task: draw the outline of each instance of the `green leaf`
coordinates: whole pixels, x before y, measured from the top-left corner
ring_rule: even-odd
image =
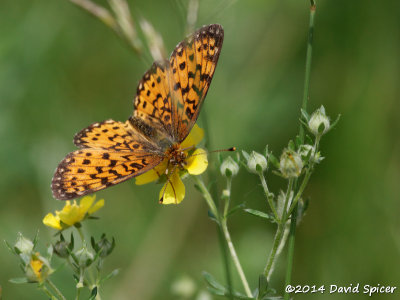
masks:
[[[301,116],[308,122],[310,118],[309,114],[305,111],[306,110],[301,109]]]
[[[295,139],[296,148],[298,149],[302,144],[302,143],[301,139],[299,135],[297,135]]]
[[[265,153],[265,157],[268,159],[270,153],[269,152],[268,145],[266,145],[264,152]]]
[[[341,117],[340,113],[335,120],[331,125],[328,131],[329,131],[336,126],[339,121]]]
[[[318,133],[322,134],[324,131],[326,127],[324,123],[323,122],[319,125],[318,129]]]
[[[234,207],[230,210],[229,211],[227,214],[227,216],[229,216],[233,214],[239,210],[244,208],[246,207],[246,203],[244,202]]]
[[[21,277],[19,278],[13,278],[8,281],[15,284],[22,284],[29,283],[28,279],[25,277]]]
[[[114,270],[110,273],[100,280],[100,284],[101,286],[103,282],[114,277],[118,275],[120,271],[119,269],[116,269]]]
[[[5,243],[7,248],[8,248],[10,252],[16,255],[18,255],[14,248],[5,240],[4,241]]]
[[[280,165],[278,160],[271,152],[268,157],[268,161],[271,163],[278,169],[280,168]]]
[[[300,122],[304,127],[308,129],[309,128],[307,123],[302,119],[299,119]]]
[[[246,163],[247,161],[248,160],[250,156],[249,155],[246,151],[242,150],[242,154],[245,159]]]
[[[92,290],[91,293],[90,298],[89,296],[88,300],[94,300],[96,298],[97,294],[97,289],[98,289],[96,285]]]
[[[310,135],[306,135],[305,138],[305,143],[308,144],[313,145],[314,143],[314,142],[311,136]]]
[[[257,216],[262,218],[267,219],[271,221],[275,221],[275,219],[270,215],[266,213],[261,211],[248,208],[246,209],[244,209],[244,211],[252,215]]]
[[[68,248],[70,252],[72,252],[74,248],[74,236],[72,232],[71,233],[70,243]]]
[[[226,288],[215,279],[210,273],[203,271],[203,273],[202,274],[208,285],[216,290],[221,292],[224,294],[226,290]]]
[[[36,247],[38,241],[39,231],[40,230],[37,230],[33,241],[33,246],[34,244],[33,249]]]
[[[295,145],[293,141],[294,140],[289,140],[288,147],[290,150],[295,151],[296,149],[295,150]]]

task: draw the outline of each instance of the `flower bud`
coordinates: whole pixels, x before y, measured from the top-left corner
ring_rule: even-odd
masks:
[[[100,257],[105,257],[109,255],[113,250],[115,246],[115,239],[113,238],[111,243],[106,237],[105,234],[103,234],[98,242],[95,242],[94,238],[92,236],[91,242],[93,249],[97,252],[95,253],[100,253]]]
[[[264,172],[267,168],[268,165],[266,157],[261,154],[254,151],[252,151],[247,161],[247,166],[250,171],[250,172],[258,174],[260,172]]]
[[[23,254],[29,254],[33,251],[34,245],[32,241],[26,238],[20,233],[19,232],[17,241],[14,247],[18,251]]]
[[[69,257],[69,251],[70,243],[64,240],[59,240],[61,241],[57,241],[53,246],[53,250],[56,255],[62,258],[66,258]]]
[[[239,165],[231,158],[233,157],[228,156],[222,163],[220,167],[220,171],[223,176],[229,177],[237,175],[237,174],[239,171]]]
[[[172,289],[172,293],[185,299],[192,299],[196,291],[196,287],[195,283],[190,277],[184,276],[173,283],[171,289]]]
[[[50,266],[48,261],[44,258],[40,256],[40,253],[36,252],[38,253],[32,254],[30,261],[26,266],[25,269],[25,275],[29,282],[43,282],[53,271]]]
[[[289,178],[298,177],[301,173],[303,167],[303,163],[301,158],[299,154],[291,150],[284,150],[284,151],[281,156],[280,161],[280,170],[282,174],[285,178]]]
[[[307,144],[303,144],[302,146],[301,144],[297,152],[302,157],[306,157],[310,154],[312,157],[314,154],[314,147],[311,145]],[[311,151],[311,155],[310,153]]]
[[[303,159],[309,156],[310,154],[310,161],[314,162],[315,163],[319,163],[325,158],[321,157],[320,152],[315,153],[315,148],[312,146],[308,144],[304,144],[300,146],[298,150],[298,153]]]
[[[325,108],[322,106],[314,112],[311,116],[308,122],[308,126],[311,132],[315,135],[322,135],[327,132],[330,127],[330,123],[329,119],[326,115],[325,112]]]
[[[86,267],[90,265],[93,262],[94,256],[86,247],[83,247],[75,253],[75,254],[78,259],[79,265],[82,267]]]

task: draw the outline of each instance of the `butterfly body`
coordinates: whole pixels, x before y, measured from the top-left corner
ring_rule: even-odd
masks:
[[[220,25],[214,24],[203,27],[176,46],[169,60],[154,63],[139,82],[135,99],[133,115],[125,122],[110,120],[92,124],[75,135],[74,144],[80,149],[70,153],[60,163],[54,175],[52,182],[52,189],[54,197],[61,200],[73,199],[114,185],[154,169],[161,164],[166,164],[166,172],[184,168],[187,163],[187,150],[194,148],[194,145],[182,145],[195,124],[209,87],[218,60],[224,37],[223,30]]]

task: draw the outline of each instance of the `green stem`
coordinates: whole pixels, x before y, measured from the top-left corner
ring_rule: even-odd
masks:
[[[53,290],[59,299],[66,300],[66,299],[61,292],[56,286],[50,279],[47,279],[46,282]]]
[[[269,191],[264,174],[262,173],[264,172],[259,172],[259,175],[262,186],[268,202],[271,209],[274,215],[276,220],[280,219],[279,218],[279,217],[276,210],[275,204],[273,201],[273,197],[271,193]]]
[[[229,251],[242,283],[246,293],[248,297],[253,297],[248,283],[233,244],[227,227],[226,218],[225,218],[228,211],[229,205],[229,200],[225,203],[224,214],[223,218],[215,206],[215,203],[211,195],[205,185],[200,176],[193,176],[209,207],[211,212],[213,213],[217,221],[220,230],[228,246]],[[233,298],[232,291],[232,284],[228,282],[228,287],[230,287],[229,295]],[[226,264],[227,276],[230,280],[229,264],[230,263]],[[230,192],[230,181],[228,178],[228,182],[229,194]],[[224,256],[225,260],[226,258],[225,254]],[[228,205],[226,204],[228,201]]]
[[[277,258],[277,255],[280,244],[281,244],[284,233],[285,226],[287,221],[287,214],[286,212],[291,192],[293,188],[294,179],[290,178],[288,183],[288,187],[286,193],[284,208],[282,212],[282,216],[279,218],[278,227],[274,237],[273,245],[267,261],[267,263],[264,270],[264,274],[267,278],[268,282],[272,273],[274,265]]]
[[[302,104],[302,109],[305,110],[307,109],[307,103],[309,99],[310,74],[311,73],[312,51],[312,47],[314,31],[314,19],[315,15],[316,7],[315,1],[311,0],[308,35],[307,49],[306,58],[305,73],[304,86]],[[299,134],[302,144],[304,140],[304,128],[300,122],[300,129]]]
[[[251,289],[250,288],[247,280],[241,265],[237,254],[233,244],[227,227],[227,223],[225,217],[222,221],[221,227],[224,234],[225,239],[227,243],[229,251],[240,278],[244,289],[248,297],[252,297]]]
[[[268,282],[272,273],[274,264],[276,257],[277,251],[282,239],[284,231],[284,224],[279,223],[278,226],[274,239],[272,248],[268,258],[266,266],[264,270],[264,274],[267,278]]]
[[[224,197],[225,199],[224,207],[224,211],[223,218],[226,219],[229,211],[230,202],[231,196],[230,198],[231,192],[232,178],[233,177],[229,176],[227,178],[227,187],[226,189],[228,194]]]
[[[223,217],[221,219],[221,228],[224,234],[225,239],[227,243],[230,253],[242,283],[247,296],[252,298],[252,294],[249,285],[235,249],[227,226],[227,217],[229,210],[231,196],[232,177],[227,175],[227,195],[225,196],[224,211]]]
[[[50,298],[48,299],[54,300],[58,300],[58,298],[53,295],[43,284],[40,287],[40,289]]]
[[[288,212],[291,213],[291,223],[289,235],[288,257],[285,280],[285,287],[291,283],[291,276],[293,267],[294,251],[295,243],[296,223],[298,211],[298,207],[297,203],[305,188],[308,182],[311,175],[311,168],[309,168],[297,193],[295,198],[293,199],[292,204]],[[304,86],[302,105],[302,109],[306,112],[309,96],[310,79],[312,56],[312,49],[314,30],[314,21],[316,9],[316,4],[314,0],[310,0],[310,10],[309,23],[308,36],[305,71]],[[300,123],[299,135],[301,143],[305,142],[304,141],[304,129],[302,124]],[[285,300],[289,300],[290,294],[285,292],[284,297]],[[315,147],[315,155],[317,152],[317,147]],[[319,141],[317,137],[316,146]]]
[[[211,212],[216,219],[218,226],[218,234],[220,245],[221,250],[224,262],[226,279],[228,288],[229,294],[230,299],[233,300],[233,287],[228,256],[227,255],[227,246],[224,240],[224,234],[222,230],[219,215],[214,201],[211,195],[200,176],[192,176],[201,192],[208,205]]]
[[[218,218],[219,214],[214,201],[212,197],[204,183],[200,176],[192,176],[192,177],[195,181],[208,205],[211,212],[217,219],[219,222]]]
[[[285,279],[285,287],[289,285],[291,283],[291,279],[293,264],[294,251],[295,241],[295,237],[297,218],[297,207],[298,209],[297,203],[291,215],[291,220],[289,236],[288,249],[288,262]],[[291,294],[285,293],[284,297],[286,297],[283,299],[288,300],[290,295]]]

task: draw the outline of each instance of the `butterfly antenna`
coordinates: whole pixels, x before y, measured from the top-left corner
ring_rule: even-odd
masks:
[[[205,153],[199,153],[191,155],[192,156],[202,155],[211,153],[222,152],[230,152],[238,150],[235,148],[237,147],[230,147],[232,148],[218,150],[208,151],[205,150]]]

